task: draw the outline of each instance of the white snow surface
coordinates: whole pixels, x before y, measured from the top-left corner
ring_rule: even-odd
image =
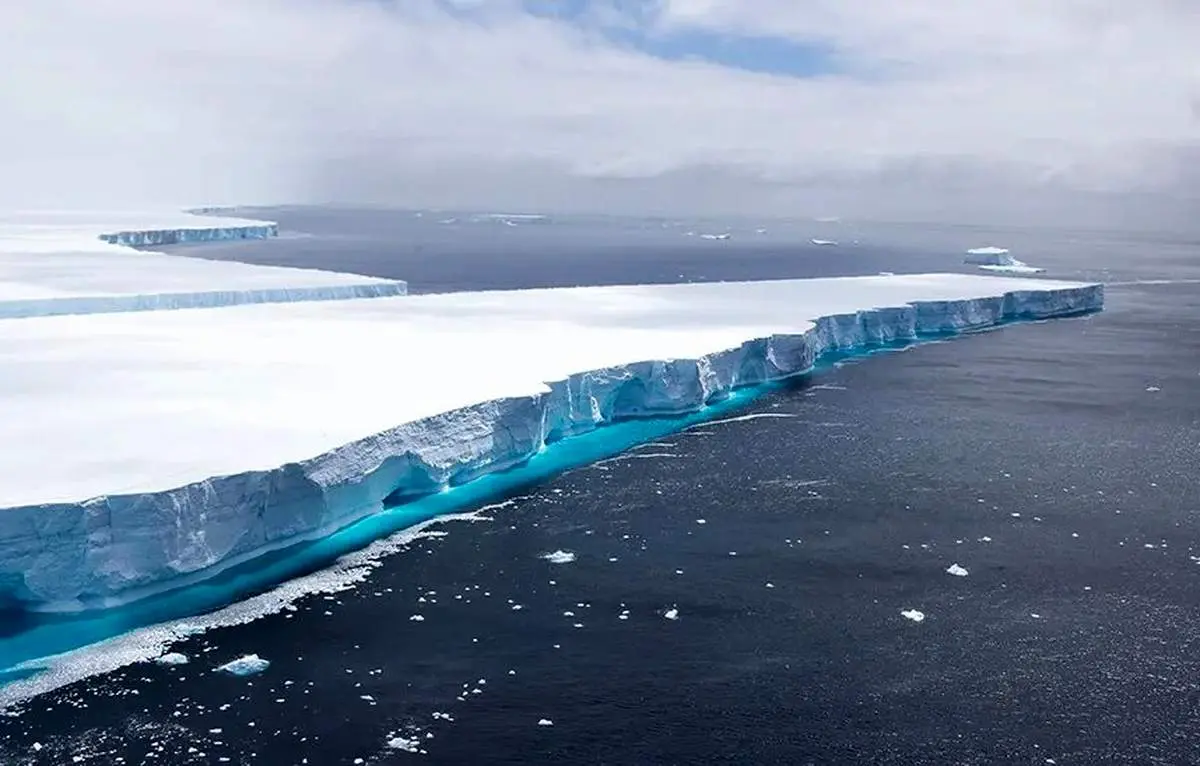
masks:
[[[0,596],[61,609],[130,597],[340,526],[375,512],[394,490],[422,493],[518,464],[555,438],[586,432],[619,417],[694,411],[740,387],[805,372],[822,352],[987,326],[1011,319],[1039,319],[1100,309],[1103,286],[967,275],[905,275],[787,281],[556,289],[236,306],[214,309],[44,317],[0,322]]]
[[[137,251],[123,244],[158,244],[241,238],[264,238],[275,234],[275,223],[179,214],[150,217],[125,217],[118,214],[25,213],[17,215],[0,215],[0,319],[39,316],[209,307],[249,303],[327,300],[405,295],[406,282],[316,270],[265,266]],[[105,242],[106,237],[122,244]]]

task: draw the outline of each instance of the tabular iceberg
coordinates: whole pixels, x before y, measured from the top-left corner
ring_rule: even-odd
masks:
[[[138,252],[122,245],[131,244],[157,244],[273,234],[275,223],[173,216],[151,224],[170,228],[130,229],[132,221],[119,216],[44,214],[0,219],[0,319],[46,316],[202,308],[257,303],[336,300],[398,296],[407,294],[406,282],[308,269],[274,267]]]
[[[1039,267],[1031,266],[1013,257],[1007,249],[989,246],[969,249],[964,259],[965,263],[975,265],[982,269],[1002,273],[1027,274],[1043,273],[1045,270]]]
[[[809,371],[821,355],[1026,320],[1081,314],[1103,307],[1103,286],[961,275],[907,275],[765,282],[556,289],[248,306],[196,311],[51,317],[0,322],[0,359],[9,360],[0,384],[0,472],[8,478],[0,491],[0,599],[36,608],[100,607],[168,588],[299,540],[318,536],[378,511],[385,500],[428,493],[522,463],[551,443],[624,418],[697,411],[736,389]]]

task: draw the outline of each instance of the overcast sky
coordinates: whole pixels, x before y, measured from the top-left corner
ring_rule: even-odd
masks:
[[[1114,211],[1165,208],[1196,211],[1200,178],[1200,0],[193,0],[5,0],[0,14],[0,207],[136,207],[201,203],[372,202],[425,206],[680,211],[933,218],[1076,214],[1110,219]]]

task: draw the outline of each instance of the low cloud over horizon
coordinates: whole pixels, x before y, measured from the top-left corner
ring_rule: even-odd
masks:
[[[0,207],[134,207],[199,204],[357,202],[414,206],[498,206],[612,212],[717,212],[955,220],[1071,218],[1112,222],[1113,216],[1188,221],[1200,198],[1200,4],[1190,0],[973,0],[913,0],[891,4],[857,0],[215,0],[205,3],[144,0],[10,0],[0,12],[3,119],[0,123]]]

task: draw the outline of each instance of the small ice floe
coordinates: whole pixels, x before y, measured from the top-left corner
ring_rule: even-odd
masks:
[[[701,234],[700,237],[705,240],[722,241],[731,239],[731,233],[725,232],[727,233],[715,234]]]
[[[673,607],[668,609],[663,613],[663,617],[668,620],[674,621],[679,619],[679,611],[677,607]]]
[[[234,676],[243,677],[257,674],[266,670],[269,666],[269,661],[261,658],[256,654],[250,654],[234,660],[218,667],[217,671],[224,672]]]
[[[881,271],[877,273],[880,276],[895,276],[895,273],[890,271]]]
[[[955,563],[945,570],[947,574],[958,577],[965,577],[969,575],[969,571],[963,567],[956,563]]]
[[[918,623],[922,622],[925,618],[925,614],[918,610],[913,609],[911,610],[902,610],[900,615],[909,620]]]
[[[421,622],[425,621],[425,617],[420,614],[415,614],[409,617],[410,621],[417,622]]]
[[[553,564],[565,564],[574,562],[576,559],[576,554],[572,552],[561,550],[557,550],[550,553],[544,554],[540,558]]]
[[[1030,617],[1034,619],[1040,619],[1043,617],[1038,613],[1032,613],[1031,612]]]
[[[830,240],[814,238],[809,241],[816,246],[837,246],[838,242],[833,240]]]
[[[419,752],[420,746],[420,740],[416,737],[408,737],[396,736],[387,741],[388,747],[393,749],[411,753],[415,753]]]
[[[541,718],[537,723],[538,726],[545,727],[549,727],[555,725],[551,719]]]
[[[167,666],[175,666],[187,664],[190,659],[184,654],[176,652],[169,652],[155,659],[156,664]]]
[[[1157,386],[1148,386],[1145,390],[1152,393],[1161,391],[1161,388]]]

